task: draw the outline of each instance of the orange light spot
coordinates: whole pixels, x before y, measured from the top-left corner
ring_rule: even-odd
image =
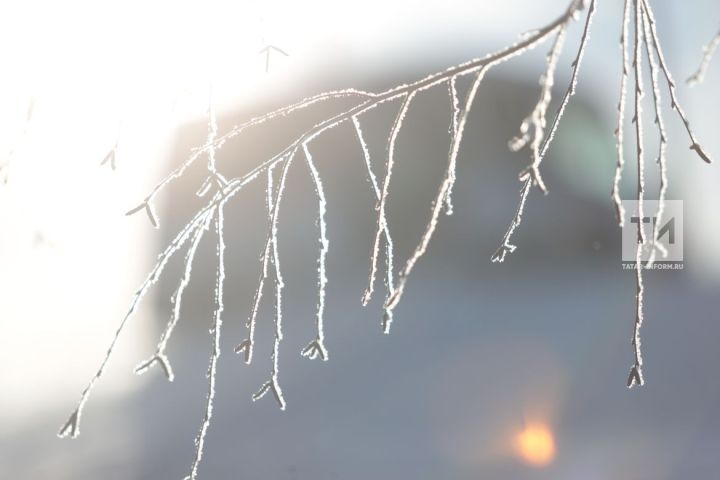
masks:
[[[544,467],[551,463],[555,456],[556,448],[553,433],[547,425],[540,423],[533,423],[527,425],[522,431],[518,433],[515,439],[516,450],[519,457],[528,464],[535,467]]]

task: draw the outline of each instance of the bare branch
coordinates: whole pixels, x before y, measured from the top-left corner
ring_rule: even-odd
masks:
[[[625,161],[624,160],[624,128],[625,108],[627,93],[627,82],[629,66],[627,42],[631,0],[625,0],[623,14],[620,43],[620,47],[622,51],[622,69],[620,87],[620,96],[617,109],[618,110],[617,125],[615,132],[616,138],[617,160],[611,195],[616,210],[616,214],[619,226],[622,228],[624,225],[625,212],[620,195],[620,184]]]
[[[653,234],[650,244],[650,255],[647,262],[647,267],[651,268],[655,261],[656,253],[659,252],[663,257],[667,257],[667,250],[659,240],[659,234],[665,209],[665,202],[668,185],[666,153],[667,137],[662,114],[660,90],[658,84],[658,65],[650,46],[650,37],[649,24],[646,20],[641,23],[643,23],[643,44],[647,57],[650,68],[650,76],[655,114],[655,118],[654,122],[656,126],[659,139],[657,163],[659,170],[659,180],[658,209],[655,216],[653,230]]]
[[[572,64],[572,73],[570,83],[563,97],[548,134],[539,150],[539,156],[535,163],[536,169],[540,165],[554,137],[565,109],[570,99],[575,93],[579,69],[589,37],[590,28],[595,10],[595,0],[590,0],[588,13],[586,19],[577,54]],[[520,199],[516,213],[509,227],[504,236],[500,246],[492,256],[490,261],[497,262],[503,262],[507,254],[513,252],[517,247],[509,242],[521,221],[526,200],[533,183],[532,175],[528,175],[524,180],[524,184],[520,192]],[[583,2],[574,2],[575,9],[570,17],[566,19],[566,23],[570,21],[583,5]]]
[[[325,281],[323,273],[327,242],[323,224],[324,216],[322,186],[306,146],[308,142],[348,120],[353,121],[364,152],[366,163],[377,201],[378,222],[371,259],[373,273],[376,269],[380,242],[385,244],[387,296],[385,302],[384,331],[389,331],[393,310],[400,298],[393,285],[392,242],[387,225],[386,211],[397,135],[410,103],[417,93],[448,82],[453,105],[452,140],[453,147],[448,159],[448,171],[435,203],[432,215],[420,244],[401,274],[403,284],[416,262],[425,251],[432,235],[443,203],[450,207],[450,192],[454,183],[456,158],[466,117],[474,92],[469,96],[466,108],[461,113],[457,107],[457,94],[455,82],[463,75],[477,74],[477,82],[491,68],[518,56],[537,46],[551,35],[560,35],[571,20],[585,7],[587,0],[573,0],[563,14],[548,25],[525,36],[518,42],[495,53],[460,64],[408,84],[399,85],[379,93],[370,93],[351,89],[326,93],[305,99],[295,104],[255,118],[235,127],[224,135],[218,136],[212,98],[208,108],[209,124],[206,144],[195,150],[190,157],[156,185],[138,206],[129,211],[128,215],[144,210],[154,226],[159,225],[153,207],[154,196],[173,180],[182,176],[196,159],[207,153],[209,176],[200,189],[199,194],[206,194],[215,182],[217,189],[213,196],[180,231],[160,257],[132,300],[129,310],[123,319],[98,370],[82,394],[77,407],[61,430],[59,436],[77,436],[83,408],[93,387],[102,375],[120,334],[146,292],[158,279],[170,257],[192,237],[192,242],[175,300],[179,303],[190,273],[193,255],[202,234],[211,218],[216,215],[219,249],[224,249],[222,237],[222,207],[242,188],[267,171],[269,232],[263,255],[259,285],[249,322],[250,337],[239,345],[236,351],[245,353],[246,362],[251,362],[255,319],[264,281],[269,276],[268,267],[271,261],[274,266],[275,288],[275,340],[273,348],[271,377],[253,397],[255,401],[271,391],[282,409],[286,406],[278,380],[279,345],[282,338],[282,293],[283,287],[277,241],[278,211],[289,167],[298,149],[304,148],[318,190],[321,229],[320,240],[319,297],[324,298]],[[323,101],[358,98],[356,103],[340,112],[313,125],[276,153],[242,176],[227,180],[217,172],[215,156],[225,143],[245,130]],[[386,170],[382,186],[378,185],[370,167],[369,154],[360,129],[359,116],[381,104],[403,98],[403,104],[389,136]],[[191,478],[195,476],[202,452],[202,445],[212,411],[215,366],[218,358],[222,304],[222,257],[220,253],[215,315],[215,346],[211,360],[211,380],[206,416],[199,437],[199,447]],[[539,148],[533,164],[538,167],[548,148],[569,98],[574,93],[579,65],[588,37],[595,1],[589,0],[590,6],[578,53],[573,66],[572,80],[549,131]],[[155,356],[141,366],[140,371],[157,362],[165,369],[168,377],[172,379],[172,372],[164,352],[164,346],[179,317],[180,307],[176,305],[176,310],[161,339]],[[514,225],[503,242],[506,246],[519,219],[533,179],[528,177]],[[281,162],[283,166],[275,195],[273,195],[272,169]],[[324,304],[322,299],[318,307],[318,340],[322,339],[322,318]],[[306,352],[321,354],[319,341]]]
[[[358,117],[353,117],[352,120],[360,143],[363,151],[366,169],[368,173],[368,177],[370,182],[378,205],[381,199],[381,191],[374,173],[373,173],[369,151],[364,139]],[[392,271],[393,273],[393,260],[394,244],[387,225],[383,225],[383,231],[385,248],[386,268],[386,281],[390,290],[394,289]],[[385,305],[383,319],[383,333],[389,333],[390,324],[384,320],[392,318],[391,314]]]
[[[116,142],[113,147],[109,151],[104,158],[100,164],[100,166],[105,166],[103,165],[109,164],[112,171],[116,170],[116,158],[118,145]]]
[[[128,320],[135,312],[140,302],[150,287],[156,283],[170,258],[179,250],[197,228],[201,228],[208,215],[212,214],[214,203],[220,198],[217,194],[209,206],[200,210],[191,221],[187,223],[162,254],[144,282],[136,292],[131,302],[129,309],[121,322],[101,363],[99,368],[82,393],[76,409],[58,433],[59,438],[71,435],[74,439],[79,433],[79,423],[82,417],[84,407],[94,386],[103,374],[117,342]]]
[[[415,93],[411,92],[405,97],[396,117],[390,132],[387,144],[387,156],[384,180],[380,192],[380,199],[376,207],[378,212],[376,232],[370,256],[371,266],[368,281],[368,286],[363,296],[362,301],[363,305],[367,305],[373,294],[380,245],[383,232],[389,230],[386,214],[386,206],[389,193],[389,186],[394,164],[395,147],[396,139]],[[392,263],[393,255],[391,251],[385,260],[388,264],[387,285],[389,297],[393,294],[393,280]],[[386,325],[392,320],[386,317]]]
[[[195,442],[196,448],[195,458],[191,467],[191,473],[186,479],[193,480],[197,479],[198,468],[204,452],[204,444],[213,413],[214,399],[216,391],[217,363],[221,353],[220,347],[223,306],[223,292],[225,276],[224,255],[225,246],[224,239],[224,232],[223,201],[218,209],[216,217],[217,251],[218,262],[215,295],[214,318],[211,334],[213,335],[213,346],[208,373],[208,393],[204,419]]]
[[[173,309],[171,318],[162,334],[153,356],[136,367],[135,373],[139,375],[145,373],[150,367],[156,363],[160,364],[168,380],[173,381],[174,375],[170,364],[165,352],[166,347],[170,337],[179,320],[181,312],[183,294],[189,282],[191,276],[194,259],[197,249],[204,234],[208,230],[213,217],[212,215],[208,215],[202,225],[195,230],[190,246],[186,254],[183,274],[177,289],[172,299]]]
[[[638,217],[637,230],[638,234],[635,265],[637,290],[636,295],[636,318],[633,338],[632,342],[634,347],[635,361],[628,378],[627,386],[631,388],[636,385],[643,385],[641,341],[640,331],[644,318],[643,304],[644,288],[642,271],[643,267],[642,257],[646,239],[644,231],[644,179],[643,134],[641,101],[643,97],[642,82],[642,69],[640,52],[642,47],[642,32],[643,28],[642,17],[643,10],[641,0],[634,0],[635,8],[635,21],[634,26],[635,30],[634,59],[633,63],[635,80],[635,111],[633,120],[635,124],[637,169],[637,187]]]
[[[449,95],[451,100],[452,115],[451,120],[451,141],[452,143],[458,134],[459,123],[461,114],[457,89],[457,77],[451,77],[448,82]],[[456,178],[456,171],[454,167],[449,173],[450,175],[450,184],[445,195],[444,200],[447,215],[453,215],[452,191]]]
[[[241,342],[235,349],[235,353],[243,353],[245,363],[250,364],[253,356],[257,318],[258,311],[264,288],[264,283],[268,276],[268,266],[270,262],[270,248],[271,244],[270,236],[272,232],[273,216],[273,169],[271,168],[267,171],[266,201],[268,217],[268,236],[261,257],[261,272],[253,302],[251,313],[246,325],[249,329],[248,338]]]
[[[703,58],[698,68],[694,74],[689,77],[686,81],[688,85],[693,86],[703,82],[708,67],[718,46],[720,45],[720,29],[710,42],[703,47]]]
[[[327,204],[321,179],[308,148],[307,144],[303,144],[303,148],[306,160],[315,188],[318,198],[318,221],[320,233],[319,235],[320,251],[318,263],[318,283],[319,287],[317,315],[316,320],[317,335],[315,339],[302,350],[301,354],[311,359],[315,359],[318,355],[325,362],[328,358],[328,353],[324,343],[324,330],[323,319],[325,304],[325,293],[326,285],[328,280],[326,274],[326,260],[329,244],[326,232],[327,225],[325,217]]]
[[[649,23],[652,42],[659,61],[660,68],[666,79],[670,95],[671,103],[672,108],[675,110],[682,121],[691,142],[690,149],[694,151],[701,159],[707,163],[711,163],[711,159],[696,139],[690,127],[690,123],[676,97],[675,85],[670,72],[666,64],[657,33],[654,15],[648,1],[646,0],[641,0],[644,14]]]
[[[457,128],[453,137],[448,156],[448,168],[433,205],[431,216],[420,242],[400,273],[396,289],[386,301],[386,308],[391,312],[398,304],[403,294],[406,282],[416,263],[426,251],[433,234],[436,228],[443,205],[443,199],[447,198],[447,194],[454,180],[454,174],[460,145],[462,141],[462,136],[467,122],[467,118],[478,89],[484,77],[486,70],[482,69],[478,73],[467,95],[459,117]]]
[[[519,178],[523,181],[529,176],[543,193],[548,193],[539,171],[539,164],[541,160],[540,148],[547,122],[546,118],[548,109],[552,96],[552,88],[554,84],[555,72],[564,41],[567,24],[563,24],[557,33],[555,41],[547,57],[547,69],[540,79],[541,89],[540,97],[534,109],[521,123],[519,135],[515,137],[509,142],[509,146],[512,151],[518,151],[527,145],[531,137],[529,130],[532,125],[533,130],[531,147],[531,165],[521,172]]]
[[[286,404],[278,381],[279,367],[279,346],[283,337],[282,330],[282,292],[284,285],[281,273],[280,260],[277,245],[277,228],[280,203],[286,183],[287,173],[294,158],[295,151],[285,160],[275,196],[271,213],[270,230],[266,244],[263,262],[264,267],[268,266],[266,258],[270,257],[274,266],[275,274],[275,335],[272,358],[271,378],[252,397],[253,401],[259,400],[270,390],[273,394],[281,409],[285,410]]]

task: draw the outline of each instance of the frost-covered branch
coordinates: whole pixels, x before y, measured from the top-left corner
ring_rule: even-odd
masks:
[[[548,134],[545,138],[540,148],[538,158],[533,162],[535,171],[539,166],[553,140],[563,114],[571,96],[575,94],[579,69],[589,37],[590,29],[595,9],[595,0],[590,0],[584,27],[577,53],[572,65],[572,73],[569,85],[563,97]],[[512,236],[521,223],[524,209],[529,192],[535,180],[532,175],[527,173],[520,178],[524,183],[521,189],[518,207],[509,227],[504,236],[500,246],[490,259],[494,262],[503,262],[508,254],[515,250],[516,246],[510,243]],[[577,8],[565,22],[570,21],[584,4],[584,2],[577,2]]]
[[[703,57],[699,66],[695,73],[690,76],[686,81],[690,87],[703,82],[706,72],[716,50],[720,44],[720,29],[710,42],[703,47]]]
[[[270,377],[251,398],[256,401],[271,392],[281,409],[287,407],[279,381],[279,355],[283,332],[282,296],[284,287],[278,247],[279,212],[289,170],[298,151],[302,148],[318,202],[319,252],[317,273],[318,289],[315,338],[300,352],[304,356],[326,360],[325,327],[328,241],[326,216],[327,204],[322,180],[309,149],[310,142],[340,125],[352,122],[360,145],[376,205],[377,216],[370,258],[368,285],[361,300],[367,305],[372,296],[382,251],[385,257],[385,282],[387,291],[383,307],[383,331],[389,332],[394,312],[405,290],[407,280],[419,260],[427,251],[443,210],[450,215],[453,210],[452,196],[459,154],[470,111],[484,77],[493,67],[517,57],[554,37],[540,83],[540,95],[533,109],[520,125],[520,134],[509,143],[513,151],[528,146],[530,151],[530,165],[519,174],[521,185],[518,207],[499,248],[491,258],[493,262],[502,262],[516,247],[510,243],[519,224],[532,186],[546,192],[539,168],[553,140],[570,99],[575,93],[580,67],[587,44],[597,0],[572,0],[565,12],[549,24],[522,37],[517,43],[491,54],[377,93],[351,89],[334,91],[306,98],[297,103],[251,119],[219,135],[211,88],[208,104],[208,130],[206,142],[152,188],[144,200],[126,214],[144,211],[154,226],[159,224],[154,208],[155,197],[174,180],[183,176],[193,163],[207,154],[207,175],[197,193],[207,201],[171,241],[135,294],[96,373],[82,393],[77,407],[59,432],[60,436],[77,436],[83,409],[92,390],[103,374],[121,333],[146,293],[158,280],[170,258],[188,242],[184,265],[177,289],[174,294],[172,315],[152,356],[137,367],[137,373],[142,373],[157,363],[171,381],[174,375],[164,350],[180,318],[183,295],[192,275],[194,259],[200,243],[214,219],[216,225],[218,262],[212,334],[213,347],[210,359],[208,393],[205,415],[196,442],[197,450],[188,479],[195,480],[212,414],[220,347],[223,305],[224,257],[223,207],[245,186],[265,176],[268,229],[260,260],[260,273],[247,324],[247,337],[235,349],[249,365],[253,358],[259,310],[266,282],[274,279],[274,340],[271,357]],[[447,167],[430,211],[430,216],[418,244],[399,272],[394,269],[393,243],[387,212],[399,133],[415,95],[437,86],[447,87],[451,108]],[[644,180],[643,127],[641,119],[642,79],[641,51],[644,47],[650,67],[657,128],[660,139],[658,162],[661,173],[660,198],[664,201],[667,184],[665,150],[667,140],[662,116],[657,76],[661,71],[669,87],[671,103],[685,125],[693,149],[704,161],[711,161],[695,139],[675,93],[675,87],[663,56],[648,0],[633,0],[635,33],[633,56],[635,79],[635,129],[637,149],[639,211],[643,217]],[[249,172],[234,178],[225,178],[217,167],[217,154],[226,143],[244,131],[321,103],[336,100],[351,102],[340,111],[312,125],[286,144],[278,146],[275,154],[260,161]],[[395,101],[401,104],[387,138],[384,173],[380,182],[373,171],[369,150],[361,126],[361,115],[385,103]],[[550,107],[557,68],[567,30],[585,8],[587,12],[577,52],[571,66],[571,77],[551,124],[547,129],[547,112]],[[624,123],[628,76],[628,28],[631,9],[630,0],[626,0],[622,25],[621,47],[623,63],[618,110],[618,129],[617,162],[612,195],[621,225],[623,217],[619,188],[624,160],[622,128]],[[635,359],[628,385],[643,384],[640,333],[643,317],[642,253],[646,242],[641,221],[638,226],[637,269],[637,305],[634,337]],[[470,74],[473,81],[462,103],[459,98],[457,81]],[[282,172],[274,178],[278,165]]]
[[[79,424],[81,420],[84,407],[94,387],[103,374],[120,336],[128,321],[134,314],[140,302],[151,286],[156,283],[170,259],[186,242],[197,228],[202,228],[206,220],[212,213],[220,199],[220,195],[216,194],[211,204],[199,211],[181,230],[166,249],[159,257],[157,262],[146,279],[135,293],[131,301],[130,306],[115,333],[108,349],[98,369],[82,393],[78,405],[57,434],[61,437],[70,436],[74,439],[79,433]]]
[[[161,336],[160,340],[152,357],[138,365],[134,372],[139,375],[144,373],[156,363],[160,365],[169,382],[174,380],[174,374],[169,361],[165,352],[167,344],[179,320],[181,313],[183,294],[190,280],[195,255],[204,234],[209,228],[213,217],[212,215],[207,215],[205,220],[201,227],[196,229],[193,235],[192,241],[185,257],[183,274],[177,289],[171,300],[173,307],[172,316]]]
[[[378,212],[376,231],[370,257],[371,264],[367,288],[362,298],[363,305],[367,305],[373,293],[380,245],[384,232],[389,236],[389,227],[386,212],[386,206],[389,193],[389,186],[394,164],[395,147],[396,139],[413,98],[416,92],[412,92],[406,95],[398,112],[387,142],[387,156],[385,172],[383,183],[380,189],[380,198],[376,208]],[[386,286],[388,290],[386,300],[394,295],[392,259],[394,254],[391,250],[387,250],[386,264],[387,264]],[[386,309],[383,321],[383,330],[388,332],[392,321],[392,309]]]
[[[636,271],[636,315],[634,333],[632,343],[634,347],[635,361],[628,378],[627,386],[643,385],[641,342],[640,331],[644,318],[643,304],[644,294],[642,259],[646,238],[644,231],[644,168],[643,131],[641,102],[644,94],[642,86],[642,69],[641,58],[643,22],[642,16],[643,8],[640,0],[634,0],[634,26],[635,32],[633,65],[635,82],[634,106],[635,110],[633,120],[635,126],[637,173],[637,203],[638,213],[636,259],[635,263]]]
[[[254,396],[255,400],[271,390],[283,409],[285,404],[278,382],[278,356],[282,330],[281,292],[283,287],[277,251],[277,220],[278,208],[288,168],[297,150],[318,136],[349,120],[355,124],[367,161],[369,157],[359,126],[360,115],[386,102],[404,98],[402,110],[406,110],[411,99],[418,93],[462,76],[488,70],[534,48],[562,28],[584,8],[584,0],[573,0],[565,12],[554,21],[526,36],[516,43],[495,53],[460,64],[408,84],[402,84],[379,93],[350,89],[330,92],[306,98],[297,103],[254,118],[233,128],[226,134],[218,137],[212,98],[209,103],[208,112],[209,119],[208,139],[204,145],[195,150],[191,156],[153,187],[144,200],[126,214],[145,211],[152,224],[157,227],[159,223],[153,204],[155,196],[174,180],[182,176],[193,163],[203,155],[208,154],[209,180],[221,178],[216,173],[215,154],[228,141],[248,129],[322,102],[343,99],[357,99],[358,103],[312,126],[273,156],[262,162],[243,176],[216,182],[217,190],[214,195],[181,230],[163,253],[133,298],[129,309],[117,330],[98,370],[82,393],[77,407],[60,431],[60,436],[77,436],[83,409],[92,390],[103,373],[122,331],[147,291],[157,281],[169,259],[196,233],[198,229],[205,229],[209,217],[243,188],[279,163],[284,163],[280,182],[272,203],[269,240],[266,244],[259,293],[268,274],[269,261],[274,264],[276,293],[275,337],[271,378]],[[389,328],[392,310],[389,306],[397,301],[390,301],[393,291],[392,241],[387,226],[385,214],[392,163],[389,157],[382,189],[373,182],[378,201],[378,231],[376,243],[384,242],[386,250],[388,296],[386,300],[384,327]],[[244,353],[246,362],[251,362],[255,318],[261,294],[257,293],[249,323],[250,337],[235,349]],[[162,338],[152,363],[160,362],[171,378],[170,366],[160,354],[165,351]],[[402,118],[398,121],[390,136],[388,155],[394,149],[394,143]],[[177,320],[171,320],[165,337],[169,336]],[[551,138],[556,126],[554,125],[545,143]],[[150,366],[142,364],[140,371]],[[205,193],[206,185],[198,193]],[[583,38],[583,46],[587,35],[587,31]]]
[[[458,154],[469,112],[479,87],[485,75],[486,70],[482,69],[478,73],[466,96],[464,104],[460,111],[457,126],[453,131],[452,140],[448,156],[448,166],[446,174],[432,207],[431,216],[420,242],[400,273],[396,289],[386,302],[386,309],[391,312],[398,304],[404,291],[406,282],[416,263],[426,251],[433,234],[436,228],[443,205],[443,200],[447,198],[455,178],[455,173]],[[455,98],[451,90],[451,101],[453,105],[453,123],[455,116]]]
[[[627,82],[629,66],[627,42],[631,0],[625,0],[624,5],[622,21],[620,43],[622,62],[622,67],[620,87],[620,94],[617,109],[618,113],[617,120],[617,126],[615,131],[617,156],[613,185],[611,195],[616,211],[618,223],[621,228],[624,226],[625,212],[620,194],[620,185],[624,164],[624,136],[625,108],[627,93]]]
[[[220,203],[215,219],[217,240],[217,268],[213,322],[210,332],[213,338],[212,349],[208,371],[208,390],[205,414],[200,430],[195,441],[196,451],[190,474],[185,480],[197,480],[198,468],[204,452],[205,439],[208,431],[213,413],[214,401],[216,391],[217,365],[221,352],[220,348],[223,309],[223,294],[225,275],[224,252],[225,248],[224,237],[224,219],[223,212],[224,202]]]
[[[667,66],[656,29],[656,24],[653,12],[648,0],[638,0],[642,2],[642,9],[645,17],[649,24],[649,28],[651,36],[653,47],[658,58],[660,69],[664,75],[668,86],[671,103],[671,107],[675,110],[682,121],[691,142],[690,149],[695,151],[700,158],[707,163],[711,163],[711,159],[696,139],[691,129],[690,124],[676,96],[676,86],[671,74]]]
[[[457,77],[452,77],[448,83],[448,88],[451,101],[452,113],[450,130],[452,141],[457,137],[461,113],[457,88]],[[453,215],[452,191],[456,178],[456,169],[452,168],[449,173],[450,177],[450,181],[444,198],[444,202],[446,207],[446,215]]]
[[[555,72],[564,41],[567,25],[566,23],[559,30],[547,58],[547,68],[540,80],[541,90],[541,95],[534,109],[521,123],[519,134],[509,142],[509,148],[513,151],[519,151],[530,142],[532,164],[520,174],[521,181],[531,177],[533,182],[543,192],[548,193],[539,171],[539,165],[542,159],[540,155],[540,149],[547,123],[546,117],[548,108],[552,97],[552,87],[554,86]],[[532,136],[529,132],[531,126],[533,130]]]
[[[325,216],[327,203],[320,175],[313,161],[310,153],[307,144],[303,144],[303,148],[306,160],[315,188],[318,198],[318,216],[320,252],[318,262],[318,285],[319,287],[316,323],[317,334],[315,339],[311,342],[302,350],[301,354],[311,359],[315,359],[319,356],[323,361],[327,361],[328,357],[328,353],[324,343],[324,321],[325,300],[327,279],[326,272],[326,258],[329,246],[329,242],[326,234],[327,225]]]
[[[690,147],[705,163],[710,163],[711,159],[694,136],[688,119],[677,98],[675,84],[664,57],[656,27],[655,19],[649,0],[634,0],[634,21],[635,35],[633,64],[635,79],[635,113],[634,118],[637,155],[637,193],[638,211],[637,226],[638,240],[635,263],[636,275],[636,307],[634,331],[632,340],[635,360],[628,377],[627,386],[643,385],[644,381],[642,368],[643,364],[640,332],[644,319],[644,294],[643,269],[654,263],[658,251],[665,256],[667,250],[658,240],[659,231],[664,210],[668,178],[665,152],[667,141],[667,137],[661,110],[661,100],[657,77],[661,71],[668,87],[672,110],[676,111],[684,126],[691,143]],[[643,48],[647,56],[650,72],[650,85],[652,90],[656,125],[659,139],[658,156],[659,177],[660,179],[658,209],[652,231],[652,240],[648,243],[643,227],[645,219],[644,208],[645,185],[644,180],[644,160],[643,131],[641,101],[643,96],[643,87],[641,57]],[[651,249],[647,264],[643,262],[644,249],[649,244]]]
[[[249,128],[263,124],[271,120],[288,115],[294,112],[328,100],[357,97],[374,97],[370,93],[354,89],[328,92],[306,98],[296,103],[253,118],[248,121],[234,127],[219,139],[212,135],[213,129],[213,114],[209,112],[210,122],[209,129],[213,140],[196,149],[191,156],[154,186],[149,193],[141,203],[127,212],[126,215],[131,215],[144,210],[155,229],[159,226],[152,204],[154,197],[158,194],[174,180],[180,178],[193,163],[206,152],[219,150],[228,140],[238,135]]]
[[[245,364],[251,364],[253,355],[255,340],[255,332],[260,302],[263,294],[265,281],[268,277],[268,268],[270,261],[270,254],[272,227],[274,221],[273,216],[274,207],[273,204],[273,170],[272,168],[267,171],[266,198],[266,203],[269,223],[268,224],[269,233],[263,251],[261,259],[261,271],[250,314],[246,325],[248,329],[248,338],[242,341],[235,349],[235,353],[244,353]]]
[[[270,176],[268,182],[268,192],[270,203],[273,207],[269,210],[270,222],[270,228],[263,255],[263,275],[258,292],[262,290],[262,284],[268,274],[267,270],[268,262],[274,264],[275,276],[275,335],[272,356],[271,378],[265,383],[260,388],[252,397],[253,401],[258,400],[271,390],[281,409],[285,410],[286,404],[278,379],[279,371],[279,346],[283,337],[282,328],[282,292],[284,285],[281,273],[280,260],[278,250],[278,237],[277,232],[279,209],[286,182],[288,171],[297,151],[293,151],[284,161],[276,192],[273,200],[272,191],[272,180]],[[254,341],[250,340],[246,345],[245,342],[236,348],[236,352],[241,352],[244,344],[251,348]],[[257,302],[253,307],[251,322],[255,322],[257,311]],[[258,303],[260,293],[256,297]]]
[[[649,269],[653,265],[658,252],[665,258],[667,255],[667,250],[659,240],[659,235],[665,208],[665,203],[668,185],[667,164],[666,154],[667,136],[662,115],[660,90],[658,84],[658,65],[652,50],[649,45],[650,39],[649,22],[643,20],[643,44],[647,57],[650,68],[650,79],[655,115],[654,123],[655,123],[659,140],[657,161],[659,172],[658,210],[655,215],[652,238],[650,244],[651,251],[647,263]]]
[[[208,147],[207,153],[208,157],[208,163],[207,167],[209,174],[197,192],[197,196],[202,197],[209,191],[214,183],[219,188],[224,187],[227,183],[225,177],[218,172],[216,164],[216,152],[217,148],[215,144],[218,132],[218,128],[216,115],[213,98],[213,89],[211,84],[209,89],[208,108],[208,135],[206,143]]]
[[[352,117],[353,124],[360,144],[363,152],[364,161],[368,176],[370,182],[376,199],[376,205],[379,205],[381,198],[381,190],[374,173],[372,167],[369,150],[365,141],[358,117]],[[386,270],[386,281],[389,291],[394,290],[393,267],[393,260],[394,244],[387,225],[383,225],[383,237],[385,248]],[[389,323],[384,320],[389,319],[393,317],[385,305],[383,319],[383,329],[384,333],[389,333]]]

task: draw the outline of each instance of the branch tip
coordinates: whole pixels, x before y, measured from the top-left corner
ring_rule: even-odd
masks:
[[[57,434],[58,438],[66,438],[68,437],[74,439],[79,435],[79,419],[80,417],[79,406],[70,416],[67,421],[63,425]]]
[[[283,397],[279,386],[273,378],[264,383],[260,388],[252,397],[252,401],[254,402],[261,399],[263,397],[270,391],[271,391],[273,395],[281,410],[285,410],[286,406],[285,401]]]
[[[701,145],[697,143],[693,143],[689,148],[694,151],[695,151],[698,156],[704,161],[709,164],[712,163],[712,159],[709,156],[703,149]]]
[[[252,343],[248,338],[239,344],[233,349],[236,354],[244,354],[244,361],[247,365],[251,363],[252,355]]]
[[[310,359],[313,360],[319,357],[323,361],[328,361],[328,352],[321,339],[316,339],[311,342],[301,351],[301,355]]]

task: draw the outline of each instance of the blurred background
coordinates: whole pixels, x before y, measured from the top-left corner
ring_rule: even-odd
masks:
[[[489,262],[517,208],[519,171],[528,163],[528,152],[510,153],[506,145],[537,101],[548,43],[491,71],[478,92],[460,153],[452,216],[443,216],[429,249],[410,278],[390,335],[382,335],[382,280],[371,305],[361,306],[375,221],[374,200],[352,124],[341,125],[310,143],[328,198],[328,283],[325,328],[329,362],[302,358],[299,351],[313,338],[317,291],[317,198],[303,161],[292,166],[280,214],[279,246],[284,276],[285,337],[280,350],[280,380],[289,407],[283,413],[270,396],[254,403],[249,398],[270,375],[272,339],[272,286],[268,285],[260,311],[254,362],[248,367],[231,349],[245,338],[267,225],[263,178],[241,191],[226,208],[226,306],[215,410],[199,478],[348,479],[383,478],[648,480],[715,477],[720,466],[720,406],[718,297],[720,282],[719,170],[693,156],[679,120],[666,108],[671,199],[684,200],[685,269],[646,272],[645,387],[629,390],[624,385],[632,361],[635,273],[621,268],[621,238],[609,196],[615,163],[614,136],[621,61],[618,43],[623,2],[600,2],[577,89],[542,169],[551,194],[532,193],[514,242],[519,248],[502,265]],[[133,294],[160,252],[205,201],[194,196],[207,170],[202,160],[155,199],[161,228],[154,230],[144,215],[124,216],[166,174],[206,140],[208,94],[211,84],[221,133],[250,118],[326,90],[351,87],[377,92],[508,46],[523,32],[548,24],[566,9],[568,0],[484,2],[272,1],[262,2],[5,2],[0,10],[2,56],[0,152],[0,316],[0,478],[129,479],[183,478],[189,471],[206,398],[216,238],[206,235],[198,253],[180,324],[167,349],[177,377],[169,384],[158,368],[136,377],[132,368],[150,355],[170,315],[170,299],[182,272],[181,255],[171,263],[125,331],[107,371],[85,408],[80,438],[70,441],[55,436],[100,362]],[[421,236],[446,164],[451,110],[445,86],[417,95],[398,139],[388,216],[396,247],[396,264],[402,266]],[[719,158],[720,58],[711,63],[705,83],[690,89],[681,84],[696,68],[720,21],[720,8],[711,0],[655,3],[658,28],[687,113],[707,150]],[[218,152],[218,169],[229,178],[246,173],[311,125],[348,105],[333,101],[247,131]],[[361,116],[375,171],[383,172],[386,138],[399,104],[395,101]],[[583,24],[572,25],[558,71],[553,110],[566,86]],[[654,134],[648,128],[648,198],[657,198]],[[633,144],[629,129],[623,198],[634,197]],[[263,46],[274,45],[290,55],[273,52],[267,72]],[[101,163],[116,144],[116,169]]]

